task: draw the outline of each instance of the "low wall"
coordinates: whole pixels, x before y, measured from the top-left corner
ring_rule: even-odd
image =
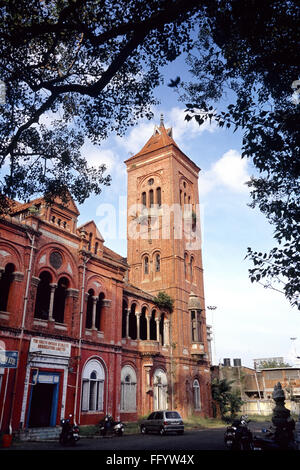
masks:
[[[243,414],[252,415],[262,415],[264,416],[271,415],[275,406],[274,400],[246,400],[242,406],[241,410]],[[285,400],[285,407],[291,411],[291,413],[298,415],[300,414],[300,403],[289,400]]]

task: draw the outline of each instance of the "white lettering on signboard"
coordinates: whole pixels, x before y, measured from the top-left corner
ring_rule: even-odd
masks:
[[[32,338],[30,345],[30,352],[40,352],[41,354],[61,356],[70,357],[71,353],[71,344],[69,343],[58,341],[52,339],[42,338]]]

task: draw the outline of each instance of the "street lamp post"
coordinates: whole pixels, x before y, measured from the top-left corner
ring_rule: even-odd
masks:
[[[214,361],[213,361],[216,365],[216,334],[215,330],[214,317],[213,312],[218,308],[215,306],[207,306],[207,309],[211,311],[212,319],[212,323],[213,339],[213,343],[214,357]]]
[[[290,337],[290,339],[293,343],[294,341],[294,354],[295,358],[294,362],[296,359],[297,358],[298,359],[296,351],[295,341],[297,340],[297,337]]]

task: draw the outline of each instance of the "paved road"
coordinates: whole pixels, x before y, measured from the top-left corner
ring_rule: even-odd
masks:
[[[69,449],[73,451],[86,450],[97,450],[108,451],[112,450],[127,451],[140,451],[149,450],[162,451],[171,450],[175,451],[196,450],[223,450],[224,446],[223,442],[224,428],[220,429],[186,431],[184,435],[180,436],[172,434],[164,436],[154,434],[142,435],[125,435],[122,437],[101,437],[92,439],[90,438],[81,438],[79,442],[73,448],[63,447],[57,442],[14,442],[10,449],[12,451],[29,450],[44,451],[42,450],[53,451],[64,450]]]
[[[119,453],[132,451],[136,452],[147,451],[153,453],[166,452],[171,451],[175,452],[198,451],[220,451],[225,450],[223,437],[225,428],[216,428],[218,429],[194,430],[186,430],[182,436],[172,434],[164,436],[154,434],[140,435],[142,434],[132,435],[125,435],[122,437],[101,437],[92,439],[82,438],[75,447],[67,448],[68,450],[77,451],[105,451],[105,455],[110,455],[108,451],[121,452]],[[54,453],[67,449],[56,442],[14,442],[9,450],[10,452],[25,451],[53,451]],[[252,431],[256,432],[269,423],[250,423],[250,427]],[[1,449],[8,452],[8,449]]]

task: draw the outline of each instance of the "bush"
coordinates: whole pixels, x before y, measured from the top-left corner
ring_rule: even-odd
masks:
[[[170,312],[172,312],[173,311],[174,301],[168,294],[162,291],[160,291],[154,299],[154,302],[157,307],[161,310],[167,310]]]

